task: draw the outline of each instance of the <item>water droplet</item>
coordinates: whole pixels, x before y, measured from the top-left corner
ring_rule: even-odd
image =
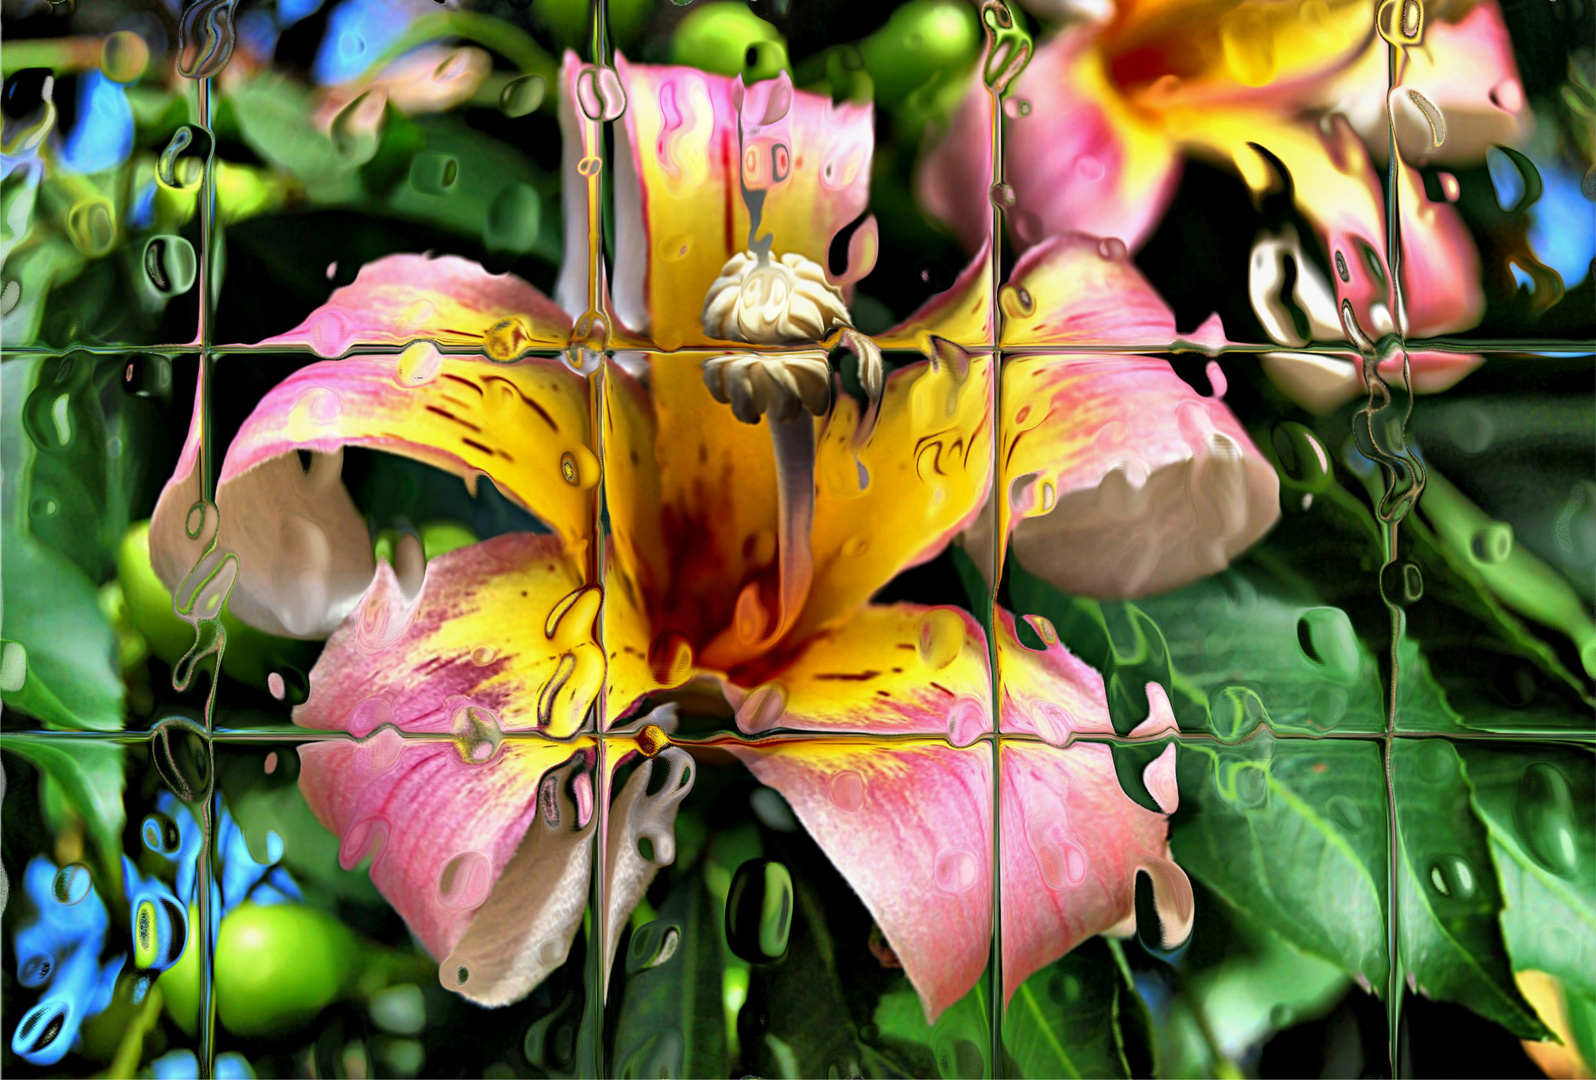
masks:
[[[390,825],[386,819],[378,817],[362,819],[351,827],[341,839],[338,858],[340,867],[345,870],[352,870],[369,856],[375,865],[384,852],[390,832]]]
[[[671,741],[667,733],[658,724],[647,724],[642,728],[637,737],[637,744],[640,751],[645,757],[652,758],[671,745]]]
[[[1292,486],[1318,491],[1326,487],[1331,480],[1331,465],[1328,453],[1315,433],[1305,425],[1291,420],[1276,425],[1271,435],[1280,473]]]
[[[1336,795],[1329,798],[1325,805],[1326,814],[1342,829],[1351,833],[1361,832],[1365,825],[1363,811],[1352,799],[1344,795]]]
[[[151,733],[151,755],[158,772],[170,790],[180,799],[186,802],[200,801],[208,797],[211,774],[210,747],[204,730],[189,720],[174,717],[161,721]]]
[[[37,519],[47,519],[54,516],[59,511],[59,505],[56,500],[47,496],[39,496],[30,501],[30,514]]]
[[[1455,751],[1448,745],[1438,740],[1426,740],[1417,748],[1416,755],[1417,770],[1421,779],[1428,783],[1435,784],[1445,783],[1451,780],[1457,769],[1457,760]]]
[[[144,247],[143,264],[147,278],[158,294],[170,297],[184,294],[191,288],[197,275],[198,264],[194,249],[188,239],[173,235],[151,237]]]
[[[1428,879],[1432,889],[1442,897],[1458,901],[1467,901],[1473,897],[1477,888],[1477,881],[1473,870],[1463,857],[1453,854],[1439,856],[1431,863],[1428,873]]]
[[[238,0],[195,0],[183,13],[179,28],[178,70],[181,75],[195,80],[217,76],[229,61],[235,46],[233,15]]]
[[[101,70],[107,78],[114,82],[123,84],[132,82],[145,72],[150,58],[148,45],[138,34],[127,30],[112,32],[105,38],[102,48],[100,64]]]
[[[498,655],[498,650],[490,646],[479,646],[471,651],[471,660],[474,665],[482,667],[493,663]]]
[[[435,381],[443,365],[443,356],[432,341],[420,340],[409,345],[398,358],[395,368],[394,382],[400,387],[408,389],[428,385]]]
[[[1268,13],[1252,5],[1239,5],[1220,20],[1219,27],[1222,50],[1226,64],[1235,78],[1245,86],[1258,87],[1271,83],[1276,75],[1275,35]]]
[[[847,558],[857,558],[863,555],[870,549],[870,539],[868,534],[861,533],[847,538],[840,547],[840,553]]]
[[[967,696],[957,700],[949,711],[948,718],[948,740],[956,747],[966,747],[975,743],[988,728],[988,715],[984,703],[978,699]]]
[[[1269,1021],[1271,1026],[1277,1029],[1289,1027],[1294,1020],[1294,1012],[1290,1007],[1284,1004],[1277,1003],[1271,1007],[1269,1014]]]
[[[1473,560],[1482,565],[1495,565],[1504,562],[1512,553],[1514,540],[1512,525],[1500,522],[1491,522],[1477,530],[1471,539],[1470,546],[1470,554]]]
[[[591,121],[613,121],[619,119],[626,107],[626,95],[618,74],[611,67],[590,65],[582,70],[577,77],[577,97],[582,113]]]
[[[951,846],[940,849],[935,856],[933,866],[933,879],[937,889],[945,894],[956,895],[968,892],[976,886],[979,875],[979,863],[975,855],[967,848],[960,846]]]
[[[922,663],[933,671],[944,669],[954,662],[963,650],[966,640],[966,626],[963,618],[957,611],[946,608],[936,608],[927,613],[921,621],[917,643],[917,651]]]
[[[1358,643],[1349,618],[1340,608],[1320,607],[1303,611],[1297,620],[1297,633],[1301,655],[1331,680],[1343,684],[1354,682],[1360,673],[1362,666]]]
[[[497,716],[491,711],[462,698],[453,700],[451,711],[451,724],[456,748],[463,762],[474,765],[484,764],[495,757],[504,736]]]
[[[1423,594],[1423,581],[1422,572],[1417,564],[1410,562],[1394,562],[1385,565],[1381,570],[1380,581],[1381,593],[1388,603],[1400,607],[1406,607],[1420,600]]]
[[[1410,100],[1419,110],[1429,125],[1431,133],[1431,150],[1439,149],[1447,138],[1447,124],[1444,116],[1438,108],[1417,90],[1409,89],[1407,93]]]
[[[1009,319],[1022,319],[1035,314],[1036,306],[1032,293],[1020,286],[1009,284],[1002,287],[999,294],[1000,308]]]
[[[546,93],[546,84],[544,79],[537,75],[525,75],[513,79],[506,83],[500,95],[499,106],[502,113],[510,118],[518,118],[529,114],[536,110],[542,103]]]
[[[279,763],[278,753],[275,750],[268,753],[263,764],[263,770],[266,775],[273,775],[277,770]]]
[[[157,176],[162,183],[169,187],[181,190],[197,186],[203,177],[204,170],[212,152],[212,140],[208,131],[197,126],[184,124],[175,131],[162,151],[157,161]]]
[[[735,717],[737,725],[747,734],[758,734],[776,727],[781,721],[785,713],[786,699],[785,689],[778,683],[771,682],[761,685],[748,694],[736,711]]]
[[[832,776],[829,785],[829,793],[832,803],[845,812],[854,813],[862,808],[866,791],[866,782],[860,774],[852,770],[843,770]]]
[[[1105,260],[1116,262],[1125,260],[1129,251],[1121,239],[1111,237],[1100,240],[1098,246],[1099,255]]]
[[[459,171],[459,163],[452,155],[437,153],[422,153],[412,159],[409,179],[412,187],[417,191],[427,195],[444,196],[453,194]]]
[[[736,955],[751,963],[770,963],[782,959],[786,954],[793,908],[793,886],[790,872],[784,864],[771,859],[751,859],[738,867],[729,889],[726,902],[725,931],[727,943]]]
[[[489,250],[524,254],[531,251],[536,244],[541,228],[541,202],[535,189],[528,184],[516,182],[504,185],[490,205],[485,220],[483,238]]]
[[[1057,838],[1038,843],[1033,847],[1039,872],[1045,885],[1055,891],[1063,891],[1079,887],[1085,880],[1088,869],[1088,856],[1080,845],[1068,840]]]
[[[438,880],[438,899],[441,906],[453,910],[472,910],[485,902],[491,890],[493,881],[492,865],[489,857],[481,852],[472,851],[455,855],[445,865]]]
[[[681,930],[675,923],[656,921],[644,925],[634,932],[628,953],[626,972],[631,974],[661,966],[673,958],[680,946]]]
[[[54,972],[55,966],[53,958],[45,954],[36,954],[27,958],[19,967],[18,981],[23,987],[33,988],[43,985],[49,981]]]
[[[374,157],[381,142],[387,107],[387,91],[380,87],[372,87],[357,96],[334,117],[329,131],[335,155],[348,167],[363,165]]]
[[[1411,41],[1415,41],[1421,36],[1424,23],[1424,10],[1420,0],[1402,0],[1400,31],[1403,37]]]
[[[171,818],[161,812],[152,812],[145,817],[141,824],[141,837],[144,844],[150,851],[165,855],[173,855],[179,850],[181,843],[181,834],[177,825]]]
[[[1000,182],[990,186],[989,197],[992,205],[1002,211],[1012,210],[1017,204],[1017,196],[1013,186],[1005,182]]]
[[[1520,841],[1531,856],[1544,868],[1563,877],[1571,877],[1576,869],[1578,852],[1573,827],[1574,802],[1567,780],[1554,765],[1538,762],[1527,767],[1520,776],[1513,806],[1514,819]]]
[[[58,870],[52,882],[52,896],[57,902],[67,905],[77,904],[87,897],[92,887],[92,880],[88,867],[81,863],[75,863],[63,867]]]
[[[102,198],[86,198],[72,206],[67,215],[67,228],[70,239],[82,254],[94,259],[107,254],[115,243],[117,232],[117,224],[114,209],[109,201]]]

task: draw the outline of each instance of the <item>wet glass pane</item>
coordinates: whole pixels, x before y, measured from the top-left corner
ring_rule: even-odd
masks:
[[[1596,26],[1589,3],[1486,0],[907,0],[8,0],[4,8],[0,262],[0,903],[5,950],[0,1071],[17,1076],[1589,1076],[1596,1059],[1596,293]]]

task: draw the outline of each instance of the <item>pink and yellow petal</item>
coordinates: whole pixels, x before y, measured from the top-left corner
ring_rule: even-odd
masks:
[[[381,569],[377,583],[331,637],[310,676],[310,697],[294,711],[296,724],[365,735],[377,724],[391,722],[407,731],[452,734],[485,751],[502,731],[539,731],[560,739],[582,727],[602,683],[605,667],[594,634],[600,606],[599,590],[584,585],[583,573],[554,536],[512,532],[434,557],[428,564],[419,597],[406,599],[389,571]]]
[[[1385,203],[1381,184],[1365,148],[1344,120],[1332,120],[1329,134],[1309,123],[1280,120],[1265,114],[1239,111],[1203,114],[1187,110],[1180,119],[1181,136],[1195,151],[1216,156],[1235,167],[1257,198],[1288,183],[1298,210],[1315,226],[1340,309],[1349,303],[1358,327],[1344,332],[1375,338],[1398,330],[1420,337],[1463,329],[1479,321],[1484,305],[1477,252],[1454,207],[1427,199],[1416,171],[1398,161],[1400,221],[1403,235],[1402,316],[1394,315],[1385,244]]]
[[[1077,234],[1052,237],[1029,251],[1016,263],[1008,284],[999,293],[1004,316],[1003,343],[1006,348],[1124,346],[1151,349],[1167,348],[1176,336],[1174,315],[1129,259],[1124,246]]]
[[[491,275],[478,264],[457,256],[390,255],[363,266],[353,283],[338,289],[294,330],[265,339],[260,345],[304,345],[325,358],[342,356],[357,346],[396,346],[425,339],[443,347],[479,348],[495,359],[510,360],[530,348],[565,347],[570,335],[571,319],[549,299],[513,275]]]
[[[1394,122],[1401,155],[1412,164],[1474,164],[1482,160],[1489,145],[1517,145],[1534,124],[1516,64],[1512,43],[1496,0],[1478,0],[1474,3],[1426,8],[1419,42],[1402,50],[1396,91],[1388,96],[1389,68],[1386,48],[1373,48],[1322,88],[1318,102],[1346,115],[1381,160],[1385,157],[1390,122]]]
[[[1200,3],[1140,0],[1116,6],[1116,16],[1101,34],[1099,46],[1106,56],[1109,77],[1141,107],[1151,110],[1180,106],[1214,109],[1250,104],[1291,111],[1314,99],[1324,84],[1371,49],[1374,21],[1368,4],[1358,0],[1315,0],[1307,5],[1274,3],[1269,0],[1212,0]]]
[[[1132,107],[1113,84],[1089,29],[1074,29],[1061,34],[1039,48],[1011,93],[1030,108],[1005,124],[1005,179],[1013,189],[1016,205],[1008,217],[1015,237],[1024,248],[1056,234],[1075,232],[1119,240],[1133,251],[1141,245],[1162,217],[1180,178],[1180,159],[1175,147],[1153,116]]]
[[[549,525],[578,558],[591,538],[599,463],[589,446],[588,383],[555,360],[530,360],[504,365],[476,359],[442,357],[423,343],[398,356],[364,356],[303,367],[266,394],[235,437],[219,476],[221,491],[270,461],[301,449],[328,454],[350,444],[409,457],[467,478],[488,476],[505,495]]]
[[[789,657],[772,656],[736,672],[736,681],[724,681],[724,692],[736,711],[738,727],[748,735],[779,728],[812,732],[939,735],[965,746],[991,730],[990,673],[985,635],[974,618],[960,608],[899,604],[861,607],[840,624],[809,637]]]
[[[932,1021],[973,986],[987,965],[992,935],[992,751],[987,745],[959,749],[940,741],[906,741],[872,745],[809,740],[733,749],[759,780],[781,792],[804,827],[851,886],[881,928]]]
[[[861,412],[854,400],[838,398],[817,448],[815,516],[811,535],[815,572],[809,600],[791,636],[795,641],[848,616],[901,571],[935,557],[977,515],[991,485],[993,361],[987,356],[967,356],[954,347],[936,359],[899,368],[887,380],[875,429],[861,448],[853,446]]]
[[[1278,477],[1223,402],[1201,397],[1162,360],[1130,356],[1019,357],[1004,364],[1003,415],[999,451],[1002,485],[995,493],[997,541],[1006,539],[1024,567],[1067,592],[1096,597],[1125,597],[1165,591],[1220,569],[1264,534],[1278,517]],[[972,550],[991,544],[992,517],[984,514],[969,536]]]
[[[874,139],[872,113],[868,105],[834,104],[826,97],[802,91],[785,91],[777,79],[746,88],[747,145],[739,146],[739,116],[733,102],[733,80],[688,68],[631,64],[620,58],[617,66],[628,104],[617,142],[616,268],[613,289],[617,314],[628,327],[646,332],[660,348],[673,349],[706,342],[700,316],[707,291],[730,256],[749,247],[749,215],[738,184],[740,174],[749,188],[765,190],[760,232],[772,234],[776,254],[797,253],[825,266],[832,237],[865,211]],[[778,98],[788,92],[791,100],[783,112]]]

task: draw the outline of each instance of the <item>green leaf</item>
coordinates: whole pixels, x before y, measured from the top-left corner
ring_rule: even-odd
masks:
[[[1499,918],[1503,905],[1492,863],[1486,829],[1472,811],[1469,787],[1455,746],[1440,739],[1398,739],[1391,748],[1391,785],[1396,794],[1397,888],[1397,932],[1403,973],[1424,993],[1433,998],[1460,1003],[1525,1039],[1545,1039],[1549,1033],[1516,988]]]
[[[56,782],[60,789],[75,805],[107,865],[114,866],[122,849],[122,834],[126,819],[123,799],[124,775],[123,748],[116,743],[24,734],[7,734],[3,748],[29,761]]]
[[[1178,863],[1244,915],[1300,950],[1333,962],[1368,987],[1383,994],[1389,970],[1386,931],[1388,866],[1386,785],[1379,744],[1369,740],[1275,740],[1262,731],[1241,746],[1182,745],[1178,762],[1182,806],[1174,821],[1171,844]]]
[[[127,521],[127,499],[120,472],[108,451],[107,424],[100,402],[100,386],[121,373],[120,359],[96,369],[96,359],[85,353],[18,360],[6,365],[4,422],[20,434],[7,447],[19,453],[12,460],[22,473],[13,504],[4,509],[16,527],[36,538],[42,545],[73,560],[93,582],[102,581],[110,571],[115,545]]]
[[[1488,744],[1463,744],[1459,749],[1472,792],[1472,805],[1489,832],[1491,853],[1505,903],[1500,922],[1515,970],[1540,970],[1555,976],[1570,993],[1596,999],[1596,849],[1596,825],[1591,808],[1596,807],[1592,755],[1589,749],[1542,746],[1532,750]]]
[[[852,1076],[860,1073],[861,1052],[840,984],[833,946],[824,918],[824,910],[810,887],[802,879],[794,878],[795,904],[786,957],[778,963],[754,967],[750,976],[749,997],[738,1025],[744,1068],[765,1076]]]
[[[720,910],[700,873],[688,873],[665,899],[657,920],[634,932],[625,964],[624,996],[619,1016],[613,1060],[620,1076],[725,1076],[729,1067],[722,988],[723,974]]]
[[[1105,940],[1093,937],[1053,964],[1036,972],[1014,991],[1003,1017],[1003,1042],[1021,1077],[1129,1077],[1133,1073],[1126,1056],[1120,1014],[1141,1005],[1133,986],[1120,970]]]
[[[26,672],[20,687],[0,692],[6,705],[20,710],[49,725],[115,731],[123,726],[123,685],[118,672],[114,632],[100,606],[96,588],[79,567],[60,554],[7,527],[0,532],[0,590],[3,594],[4,640],[20,645],[26,652]]]

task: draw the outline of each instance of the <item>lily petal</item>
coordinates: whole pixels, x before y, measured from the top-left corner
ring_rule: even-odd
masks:
[[[651,447],[638,444],[642,467],[614,477],[613,500],[618,503],[635,496],[652,500],[644,487],[657,475],[661,527],[670,560],[663,599],[649,607],[657,633],[676,632],[700,649],[732,622],[736,601],[745,583],[768,569],[776,555],[778,520],[776,469],[767,419],[750,425],[735,420],[730,410],[716,402],[703,382],[702,365],[708,354],[651,355],[647,384],[656,423]]]
[[[699,315],[710,287],[731,255],[749,248],[749,217],[739,184],[739,114],[733,100],[734,80],[688,68],[632,64],[618,57],[616,67],[629,102],[617,138],[615,305],[619,319],[666,350],[707,342]],[[743,111],[765,130],[758,147],[744,147],[756,175],[746,177],[749,188],[767,187],[759,231],[772,234],[776,254],[798,253],[826,267],[832,237],[866,210],[873,144],[872,110],[868,105],[836,104],[821,95],[793,90],[783,113],[777,79],[747,87]]]
[[[901,367],[888,378],[875,430],[862,447],[854,448],[861,410],[852,399],[838,398],[817,452],[815,518],[812,533],[815,569],[809,600],[791,638],[796,641],[848,614],[903,570],[934,558],[979,513],[991,484],[993,361],[987,356],[968,356],[950,345],[938,359]]]
[[[861,607],[845,622],[807,638],[795,655],[740,671],[738,683],[724,682],[724,693],[737,712],[737,725],[746,734],[759,734],[777,727],[798,731],[938,735],[964,746],[991,731],[989,668],[985,635],[973,617],[959,608],[899,604]]]
[[[1227,158],[1258,197],[1287,183],[1299,211],[1313,224],[1319,236],[1342,332],[1374,339],[1399,330],[1420,337],[1466,329],[1476,323],[1485,310],[1478,257],[1467,230],[1453,206],[1428,200],[1415,169],[1398,160],[1398,204],[1402,234],[1402,311],[1394,313],[1385,248],[1385,203],[1382,185],[1364,147],[1342,117],[1327,120],[1328,133],[1306,122],[1281,121],[1266,115],[1235,111],[1204,117],[1187,115],[1182,128],[1191,144]],[[1357,329],[1347,328],[1342,302],[1350,302]]]
[[[1492,144],[1517,145],[1529,132],[1534,120],[1517,70],[1513,47],[1497,0],[1480,0],[1471,4],[1426,8],[1421,43],[1403,50],[1397,91],[1390,96],[1391,114],[1387,113],[1388,61],[1386,48],[1369,49],[1356,65],[1340,75],[1321,92],[1322,105],[1346,115],[1380,161],[1385,161],[1389,122],[1393,122],[1401,156],[1409,162],[1477,164]],[[1409,92],[1416,92],[1435,114],[1426,116],[1425,106]]]
[[[371,879],[435,957],[447,958],[471,928],[478,910],[491,896],[518,892],[522,910],[518,939],[535,943],[558,936],[567,948],[586,900],[585,827],[556,811],[552,790],[548,799],[556,826],[547,841],[536,831],[525,845],[522,839],[539,815],[539,785],[556,765],[581,751],[561,742],[518,741],[507,744],[485,762],[466,762],[450,743],[409,741],[389,727],[363,742],[333,740],[302,745],[300,789],[321,823],[340,838],[340,863],[349,869],[372,854]],[[445,984],[483,1003],[500,1003],[501,993],[515,993],[489,971],[475,971],[458,962],[443,973]],[[544,886],[532,894],[495,887],[523,849],[536,859]],[[581,772],[573,782],[589,780]],[[510,880],[522,885],[520,873]],[[574,902],[575,922],[568,915]]]
[[[1111,82],[1092,26],[1064,31],[1038,48],[1010,92],[1011,101],[1022,104],[1004,126],[1004,180],[1012,190],[1013,207],[1005,209],[1011,232],[1022,250],[1053,234],[1076,232],[1119,239],[1133,250],[1150,234],[1177,188],[1181,163],[1174,144],[1146,114],[1132,109]],[[985,197],[993,182],[990,164],[992,109],[991,94],[977,76],[946,137],[926,161],[918,179],[920,198],[931,212],[951,224],[968,250],[978,251],[990,230],[992,203]]]
[[[584,585],[582,574],[555,537],[512,532],[437,556],[428,562],[420,596],[407,606],[386,563],[378,569],[378,581],[331,637],[310,675],[310,698],[295,710],[296,724],[363,735],[389,721],[408,731],[456,735],[472,755],[491,754],[502,731],[539,731],[561,739],[579,730],[602,682],[604,667],[593,632],[600,604],[599,590]]]
[[[1003,345],[1013,348],[1045,346],[1127,346],[1154,349],[1167,348],[1177,335],[1173,313],[1127,257],[1125,246],[1077,234],[1052,237],[1027,252],[1014,267],[1009,285],[999,293],[1005,316]]]
[[[983,514],[966,538],[971,550],[990,550],[992,527],[1027,568],[1067,592],[1098,597],[1129,597],[1164,591],[1219,570],[1267,531],[1279,516],[1277,476],[1224,403],[1197,395],[1164,361],[1132,356],[1019,357],[1005,363],[1001,439],[1002,486],[994,492],[996,515]]]
[[[554,528],[570,551],[580,554],[591,532],[598,462],[587,446],[587,385],[555,360],[533,360],[509,365],[442,357],[424,342],[400,356],[364,356],[303,367],[266,394],[240,430],[223,464],[216,495],[221,521],[216,544],[239,555],[239,577],[229,602],[237,617],[272,633],[322,638],[336,626],[371,580],[372,561],[367,530],[338,478],[342,446],[359,445],[408,456],[469,478],[486,473],[511,498]],[[152,564],[166,583],[176,586],[199,555],[186,537],[189,510],[199,498],[197,467],[201,417],[196,408],[183,457],[157,504],[151,531]],[[312,469],[306,474],[293,453],[312,451]]]
[[[383,257],[362,267],[353,283],[338,289],[294,330],[262,340],[261,345],[305,345],[324,358],[340,357],[356,346],[395,346],[425,339],[444,347],[480,347],[494,359],[509,360],[531,347],[562,348],[568,343],[572,320],[547,297],[511,274],[493,275],[474,262],[459,257],[401,254]]]
[[[301,790],[323,824],[341,838],[341,863],[350,867],[382,842],[372,866],[373,882],[435,955],[449,958],[441,974],[445,984],[484,1004],[504,1003],[524,993],[550,960],[562,959],[586,901],[585,831],[594,810],[586,744],[503,738],[506,731],[538,730],[562,737],[575,731],[596,697],[604,665],[591,635],[598,607],[596,590],[586,590],[553,536],[508,533],[429,561],[421,593],[408,609],[400,609],[392,572],[384,565],[360,609],[335,632],[310,675],[310,696],[294,713],[296,724],[356,736],[312,743],[302,748]],[[494,929],[490,964],[476,950],[473,913],[493,896],[494,925],[509,893],[517,906],[513,930]],[[524,845],[521,840],[540,813],[545,822]],[[568,767],[552,781],[544,775],[564,760]],[[534,888],[521,866],[535,861]],[[517,887],[494,891],[505,873]]]
[[[1070,741],[1074,735],[1113,734],[1102,675],[1072,654],[1050,633],[1043,635],[1046,647],[1036,651],[1018,641],[1013,616],[999,608],[996,615],[1002,731],[1040,735],[1044,742],[1005,740],[1002,747],[1003,978],[1006,987],[1017,988],[1028,976],[1094,935],[1113,932],[1134,919],[1136,874],[1145,872],[1152,880],[1166,940],[1176,944],[1189,934],[1193,918],[1192,891],[1183,871],[1173,862],[1167,841],[1167,816],[1179,807],[1172,744],[1148,767],[1143,778],[1163,813],[1146,810],[1123,791],[1108,745]],[[1156,683],[1148,686],[1150,715],[1132,734],[1149,737],[1176,730],[1167,697]]]

